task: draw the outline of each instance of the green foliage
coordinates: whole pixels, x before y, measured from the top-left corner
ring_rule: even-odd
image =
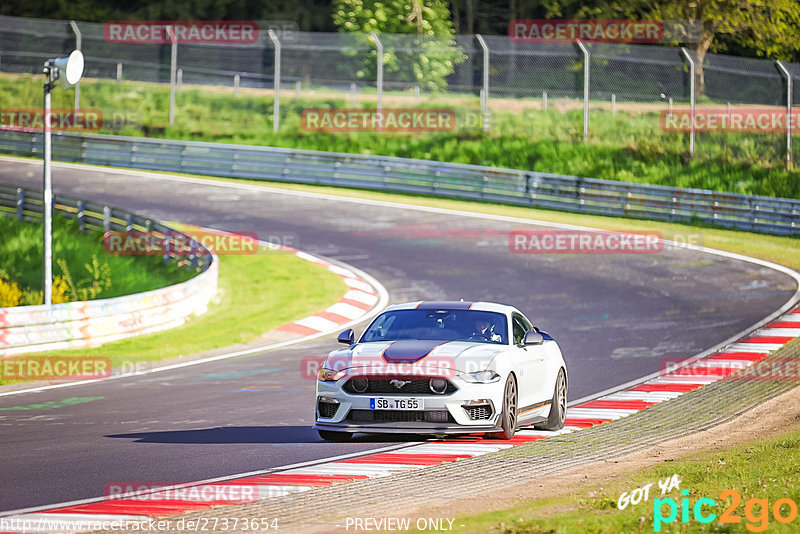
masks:
[[[53,220],[53,248],[54,266],[53,303],[115,297],[155,289],[187,280],[194,275],[192,271],[178,269],[174,264],[165,265],[160,256],[121,256],[106,253],[102,245],[102,235],[82,232],[78,229],[76,221],[57,216]],[[0,279],[6,282],[5,295],[12,295],[11,285],[15,283],[22,296],[17,295],[17,305],[28,305],[41,304],[42,270],[41,236],[42,232],[41,224],[30,222],[19,223],[15,218],[0,215],[0,269]]]
[[[373,32],[380,34],[414,34],[415,38],[405,38],[396,46],[392,46],[392,35],[380,36],[384,46],[383,62],[385,78],[397,82],[413,83],[429,90],[446,88],[445,78],[454,71],[454,66],[465,61],[467,57],[459,48],[453,38],[454,34],[447,5],[444,0],[432,0],[425,2],[418,0],[334,0],[333,20],[340,31],[354,34],[355,39],[362,45],[375,48],[375,44],[368,35]],[[377,74],[377,50],[373,49],[365,59],[357,74],[361,79],[374,80]]]
[[[349,107],[347,96],[316,88],[316,96],[302,95],[300,100],[285,98],[282,102],[281,132],[272,132],[272,98],[257,91],[241,91],[237,99],[228,88],[184,88],[177,101],[175,126],[168,126],[166,107],[159,109],[152,102],[168,94],[168,87],[151,84],[83,81],[80,95],[85,106],[100,109],[140,109],[142,123],[117,131],[103,129],[102,133],[246,144],[327,151],[385,155],[522,169],[589,177],[783,197],[800,198],[800,170],[786,171],[782,164],[785,159],[785,133],[697,133],[695,158],[688,159],[688,135],[663,132],[659,126],[659,109],[664,109],[663,103],[652,103],[652,111],[643,111],[640,102],[632,112],[620,101],[615,118],[607,111],[591,111],[589,142],[582,141],[582,113],[577,102],[566,102],[564,111],[555,103],[547,113],[538,110],[538,102],[523,99],[492,102],[491,131],[482,133],[477,97],[453,94],[426,99],[426,107],[454,109],[457,128],[452,132],[403,134],[371,133],[323,133],[302,131],[299,112],[311,107]],[[38,105],[40,85],[32,76],[0,76],[0,94],[11,94],[14,87],[17,96],[8,98],[8,107],[32,107]],[[70,107],[72,93],[54,92],[54,107]],[[409,94],[385,93],[384,105],[390,102],[412,103]],[[800,159],[800,145],[795,143],[794,160]],[[363,100],[374,106],[374,95],[365,95]]]
[[[76,284],[73,279],[67,263],[63,258],[58,258],[56,262],[62,273],[63,280],[65,281],[69,290],[70,297],[69,301],[80,301],[96,299],[104,290],[108,289],[112,286],[111,277],[111,269],[107,261],[100,262],[96,254],[92,254],[90,262],[84,264],[84,269],[88,272],[88,277],[81,279]]]

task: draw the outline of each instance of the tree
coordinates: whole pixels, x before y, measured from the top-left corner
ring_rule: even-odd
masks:
[[[334,0],[333,21],[340,31],[362,35],[365,42],[369,41],[369,35],[373,32],[380,34],[405,34],[409,37],[399,38],[388,36],[382,40],[384,47],[384,71],[397,81],[413,83],[431,90],[441,89],[446,86],[446,77],[453,72],[455,66],[467,59],[453,39],[454,33],[446,0],[386,0]],[[377,51],[373,50],[358,73],[362,78],[374,78],[377,65]]]
[[[728,37],[741,46],[755,50],[758,55],[767,56],[777,59],[791,59],[800,48],[800,3],[794,0],[633,0],[612,2],[608,7],[612,13],[627,16],[639,16],[645,19],[670,20],[683,20],[703,27],[698,38],[686,43],[687,48],[693,49],[696,55],[697,90],[700,95],[705,93],[703,67],[707,52],[725,48],[725,43],[720,39]]]

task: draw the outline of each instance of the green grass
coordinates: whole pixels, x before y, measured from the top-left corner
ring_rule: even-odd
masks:
[[[124,81],[120,86],[110,80],[85,80],[81,82],[81,107],[101,109],[106,119],[103,133],[236,143],[408,157],[513,168],[608,179],[786,197],[800,198],[800,172],[784,170],[785,134],[750,134],[744,133],[698,134],[695,159],[687,160],[687,135],[661,132],[658,115],[665,105],[656,101],[646,109],[618,102],[618,113],[613,118],[605,106],[590,113],[590,142],[582,142],[582,111],[572,102],[560,112],[556,101],[547,113],[540,111],[536,100],[492,100],[491,133],[481,132],[477,98],[467,95],[430,96],[424,106],[454,108],[458,126],[455,131],[432,134],[318,133],[301,131],[300,112],[309,107],[350,107],[348,98],[341,94],[303,94],[298,101],[290,90],[282,96],[280,133],[272,132],[272,92],[243,89],[237,99],[229,88],[187,87],[177,96],[175,126],[168,126],[169,85]],[[1,74],[0,85],[4,108],[36,108],[40,107],[41,77]],[[384,97],[384,107],[411,106],[414,100],[405,95],[387,92]],[[54,108],[72,106],[73,92],[54,91]],[[130,118],[134,124],[113,123],[113,116]],[[374,106],[374,97],[365,97],[359,105]]]
[[[778,523],[772,516],[772,508],[778,499],[789,499],[800,507],[800,433],[795,425],[795,431],[716,451],[707,451],[679,460],[662,463],[657,467],[624,474],[598,486],[572,486],[560,496],[524,501],[504,510],[455,517],[454,525],[466,525],[459,532],[552,534],[614,534],[624,532],[654,532],[654,516],[660,510],[664,518],[669,517],[669,505],[654,500],[662,497],[657,482],[678,474],[681,489],[674,489],[663,496],[664,500],[671,498],[676,502],[677,516],[673,523],[661,525],[661,532],[754,532],[765,526],[768,533],[796,533],[800,527],[800,517],[787,524]],[[618,500],[623,492],[629,493],[652,482],[648,501],[618,509]],[[720,523],[719,516],[733,504],[733,496],[719,497],[724,490],[736,490],[742,499],[734,511],[740,518],[740,524]],[[716,513],[717,519],[705,525],[694,519],[694,506],[700,498],[711,498],[717,503],[716,507],[702,506],[702,514]],[[765,520],[759,507],[750,503],[750,516],[746,514],[749,499],[767,499],[769,514]],[[682,524],[681,501],[687,497],[689,506],[689,521]],[[783,505],[781,513],[788,517],[789,508]],[[689,494],[684,496],[682,490],[688,490]]]
[[[107,263],[110,270],[110,287],[101,291],[96,298],[109,298],[156,289],[187,280],[194,275],[193,271],[179,269],[173,264],[164,264],[161,256],[126,256],[107,254],[102,246],[102,234],[81,232],[75,220],[57,216],[53,220],[53,273],[56,277],[65,274],[56,260],[64,260],[70,275],[77,286],[81,286],[81,280],[89,280],[90,276],[86,266],[94,255],[101,263]],[[12,281],[17,282],[20,287],[40,291],[42,287],[42,224],[37,222],[18,222],[14,217],[0,216],[0,267]]]
[[[184,326],[158,333],[134,337],[93,348],[63,350],[35,353],[35,356],[80,356],[109,357],[114,368],[135,368],[140,370],[147,367],[147,362],[182,356],[255,340],[264,333],[280,325],[315,313],[332,304],[346,292],[347,288],[340,278],[323,267],[285,252],[261,249],[259,254],[220,256],[219,293],[205,314],[191,318]]]
[[[348,289],[338,276],[314,263],[303,260],[290,253],[261,248],[257,255],[220,255],[219,290],[207,313],[190,318],[184,326],[158,333],[134,337],[96,347],[34,353],[38,356],[92,356],[109,357],[114,368],[141,368],[149,362],[186,355],[253,341],[266,332],[285,323],[313,314],[332,304]],[[53,242],[54,258],[65,259],[73,277],[77,278],[88,258],[94,255],[111,266],[112,286],[97,298],[106,298],[155,289],[189,279],[195,273],[164,264],[160,256],[120,256],[107,254],[102,247],[102,238],[99,234],[79,232],[76,221],[56,216],[54,220]],[[41,289],[41,224],[29,222],[21,223],[10,217],[0,216],[0,267],[22,286]],[[54,266],[54,275],[60,275],[59,269]],[[0,380],[0,384],[12,382]]]

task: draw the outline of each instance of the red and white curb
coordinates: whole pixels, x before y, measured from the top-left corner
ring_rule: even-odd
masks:
[[[281,249],[294,254],[299,258],[319,264],[338,276],[348,286],[348,290],[340,300],[325,310],[310,316],[278,327],[277,331],[303,336],[310,336],[328,332],[360,320],[377,305],[381,299],[377,289],[369,282],[352,270],[290,247],[280,246]]]
[[[520,429],[511,441],[486,440],[480,435],[467,435],[416,444],[390,447],[364,454],[331,459],[269,472],[233,476],[228,479],[186,484],[179,489],[159,489],[115,498],[68,505],[29,513],[0,517],[0,534],[6,533],[98,530],[111,522],[140,522],[232,504],[245,504],[258,499],[282,497],[289,494],[361,479],[375,478],[479,456],[557,435],[569,433],[622,418],[724,378],[736,372],[746,372],[771,353],[800,336],[800,308],[795,308],[757,330],[716,351],[673,370],[605,395],[570,406],[564,429],[554,432]],[[358,281],[348,272],[331,264],[329,268],[347,280]],[[319,315],[322,320],[333,321],[330,314],[340,315],[331,308]],[[291,324],[310,329],[319,324],[303,320]],[[369,294],[365,287],[351,286],[351,290]],[[236,499],[230,495],[249,495],[248,499]],[[213,487],[212,497],[207,499],[207,487]],[[759,371],[754,378],[770,378]]]

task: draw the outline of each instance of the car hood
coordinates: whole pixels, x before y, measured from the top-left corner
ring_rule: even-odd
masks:
[[[413,374],[428,375],[451,374],[455,371],[470,372],[485,370],[495,356],[509,347],[502,345],[475,342],[430,340],[400,340],[394,341],[359,343],[347,349],[330,352],[323,367],[353,374],[389,375],[400,374]]]

